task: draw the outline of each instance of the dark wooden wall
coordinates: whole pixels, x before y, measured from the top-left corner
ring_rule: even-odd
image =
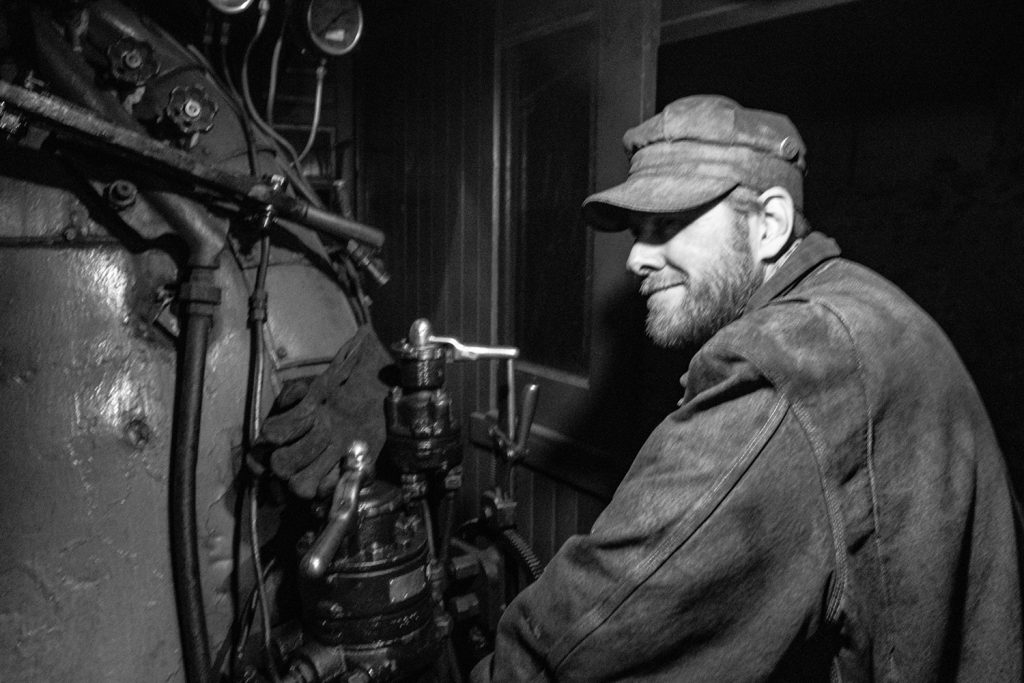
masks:
[[[847,257],[871,267],[900,286],[944,328],[972,374],[997,433],[1018,492],[1024,494],[1024,432],[1018,396],[1024,371],[1024,327],[1017,322],[1024,313],[1024,276],[1017,264],[1024,249],[1024,139],[1020,124],[1024,111],[1024,5],[1014,0],[995,0],[974,6],[940,0],[904,0],[899,3],[865,0],[826,10],[705,36],[663,47],[659,72],[659,107],[688,93],[721,92],[748,106],[787,112],[809,146],[805,212],[814,227],[836,238]]]
[[[433,323],[435,333],[455,337],[467,343],[496,344],[506,341],[496,338],[495,279],[493,248],[495,238],[494,187],[494,7],[492,2],[399,1],[366,4],[366,40],[356,56],[355,94],[357,118],[359,192],[357,214],[363,220],[384,230],[387,240],[383,254],[393,279],[386,286],[372,289],[374,324],[387,345],[405,337],[413,320],[424,316]],[[472,411],[491,408],[492,363],[452,365],[447,382],[467,431]],[[489,474],[489,464],[470,454],[466,461],[462,517],[469,517]]]
[[[502,42],[510,35],[519,36],[589,11],[591,0],[559,4],[533,3],[529,6],[491,1],[395,1],[366,6],[367,32],[355,59],[354,93],[357,122],[359,191],[356,210],[360,219],[382,229],[388,235],[384,255],[393,277],[391,284],[371,290],[376,328],[386,344],[403,338],[414,318],[428,317],[437,332],[474,343],[511,344],[508,315],[499,287],[498,264],[502,261],[499,129]],[[517,471],[518,526],[545,561],[569,535],[589,529],[610,490],[594,496],[525,469]],[[472,414],[496,410],[504,384],[504,369],[491,364],[454,365],[449,376],[449,387],[462,417],[468,447]],[[475,517],[480,493],[493,482],[492,455],[478,444],[467,449],[460,519]]]

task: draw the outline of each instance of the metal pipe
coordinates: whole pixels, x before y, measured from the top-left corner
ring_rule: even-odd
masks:
[[[121,130],[134,140],[154,145],[159,144],[144,134],[144,128],[124,110],[113,96],[100,90],[93,85],[95,78],[87,64],[63,42],[40,7],[33,5],[30,9],[37,54],[43,76],[48,79],[56,92],[91,111],[79,110],[79,116],[91,121],[95,131]],[[189,247],[191,264],[212,268],[226,243],[226,233],[197,204],[177,195],[163,192],[152,191],[144,194],[146,198],[175,231],[182,237]],[[30,93],[8,83],[0,83],[0,99],[19,101],[29,106],[40,105],[50,113],[59,111],[74,112],[71,104],[58,102],[37,93]],[[94,112],[105,118],[98,118]]]

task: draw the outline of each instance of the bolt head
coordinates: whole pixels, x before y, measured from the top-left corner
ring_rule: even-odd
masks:
[[[184,104],[182,108],[183,113],[190,118],[197,118],[202,112],[202,105],[197,101],[193,99],[189,99]]]
[[[138,49],[133,49],[124,53],[122,57],[122,64],[129,69],[136,69],[143,65],[143,57]]]

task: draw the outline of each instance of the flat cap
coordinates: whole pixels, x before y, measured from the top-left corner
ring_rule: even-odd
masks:
[[[624,212],[675,213],[700,206],[724,195],[741,185],[760,191],[776,185],[786,188],[792,196],[797,209],[802,209],[806,148],[796,128],[786,116],[768,111],[744,108],[731,99],[717,95],[694,95],[674,101],[660,113],[626,132],[623,142],[631,160],[630,176],[620,184],[587,197],[583,204],[584,220],[596,229],[621,231],[625,226],[621,220]]]

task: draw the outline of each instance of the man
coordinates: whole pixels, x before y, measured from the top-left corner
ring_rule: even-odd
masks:
[[[798,132],[785,116],[741,107],[725,97],[699,96],[680,99],[624,136],[633,163],[626,182],[585,199],[587,222],[600,229],[630,229],[636,239],[628,259],[648,306],[647,331],[657,344],[703,343],[683,378],[685,393],[677,409],[653,431],[591,534],[570,538],[535,583],[510,604],[499,625],[493,658],[474,669],[475,680],[852,681],[1023,681],[1020,525],[1002,457],[972,381],[943,332],[907,296],[877,274],[841,258],[833,240],[810,230],[802,215],[805,149]]]

